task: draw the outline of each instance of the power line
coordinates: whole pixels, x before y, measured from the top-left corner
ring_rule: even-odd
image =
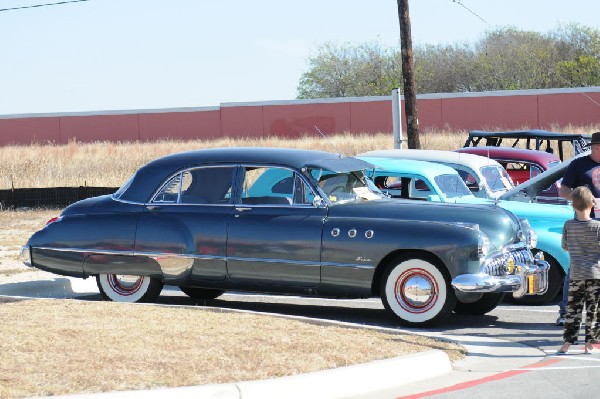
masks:
[[[543,62],[532,56],[532,60],[536,62],[540,65],[545,68],[552,73],[553,73],[568,86],[572,88],[575,86],[571,83],[561,75],[553,68]],[[452,0],[452,2],[457,4],[462,7],[492,29],[496,28],[495,27],[475,12],[461,2],[461,0]],[[599,103],[586,93],[580,93],[589,100],[596,106],[600,109],[600,103]]]
[[[35,8],[39,8],[49,6],[63,5],[71,3],[75,3],[91,1],[89,0],[70,0],[68,1],[64,1],[53,3],[38,4],[34,5],[17,7],[10,8],[0,9],[0,12],[17,10]]]

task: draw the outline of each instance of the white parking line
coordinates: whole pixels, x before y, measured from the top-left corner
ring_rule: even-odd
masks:
[[[503,307],[498,307],[494,310],[503,311],[510,311],[527,312],[548,313],[558,313],[558,309],[543,309],[523,308]]]

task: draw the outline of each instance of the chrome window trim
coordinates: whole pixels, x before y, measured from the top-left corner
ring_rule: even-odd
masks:
[[[157,190],[155,190],[151,196],[149,201],[144,204],[177,205],[208,205],[212,206],[219,205],[232,205],[233,201],[227,204],[180,204],[181,191],[181,187],[183,179],[183,173],[198,169],[213,168],[219,168],[228,167],[234,169],[240,166],[236,162],[231,164],[215,165],[199,165],[191,166],[173,173],[173,174],[164,179],[164,181]],[[167,202],[155,201],[156,197],[167,183],[173,178],[178,175],[182,175],[181,176],[179,183],[177,200],[174,202]],[[234,177],[232,173],[232,193],[233,191],[234,181]]]
[[[283,169],[291,171],[294,175],[294,177],[298,177],[310,191],[314,196],[321,195],[315,192],[315,188],[307,177],[300,170],[284,165],[261,164],[249,163],[238,164],[239,167],[244,169],[244,176],[246,167],[263,168],[276,168]],[[256,206],[261,207],[314,207],[312,203],[306,204],[298,204],[294,203],[290,204],[243,204],[241,196],[238,203],[237,199],[233,204],[237,206],[252,207]],[[293,190],[295,191],[296,185],[296,179],[294,178],[294,185]],[[243,187],[243,180],[241,183]]]
[[[157,204],[171,204],[178,203],[180,198],[181,188],[182,177],[183,171],[179,171],[164,180],[163,184],[160,185],[159,189],[155,191],[150,200],[150,203]],[[173,201],[157,201],[156,198],[159,194],[165,187],[168,184],[177,176],[179,176],[177,200]]]
[[[142,206],[146,204],[146,203],[132,201],[120,199],[113,196],[112,199],[118,202],[126,204],[135,205],[140,205]]]

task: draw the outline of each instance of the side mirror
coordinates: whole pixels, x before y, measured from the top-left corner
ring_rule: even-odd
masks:
[[[317,195],[317,196],[314,197],[312,203],[315,208],[317,208],[324,207],[325,205],[323,198]]]

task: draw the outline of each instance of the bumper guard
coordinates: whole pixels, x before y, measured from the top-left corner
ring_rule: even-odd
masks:
[[[515,273],[511,275],[495,276],[483,273],[459,275],[452,280],[452,286],[456,289],[463,292],[479,292],[483,293],[504,292],[512,292],[514,298],[520,298],[526,295],[542,295],[548,290],[548,276],[549,264],[545,261],[537,260],[535,265],[516,264]]]

